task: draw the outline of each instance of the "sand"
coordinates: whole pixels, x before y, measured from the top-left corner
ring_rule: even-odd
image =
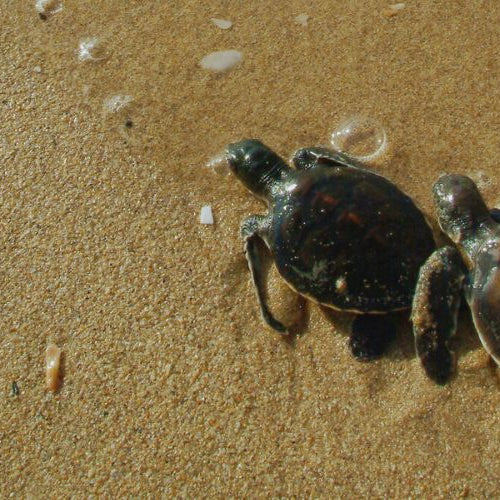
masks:
[[[360,363],[351,358],[347,343],[351,317],[308,306],[305,327],[288,343],[262,326],[238,234],[240,219],[264,208],[231,177],[214,174],[204,165],[228,143],[246,137],[258,137],[287,158],[297,147],[325,143],[337,123],[358,112],[384,123],[393,151],[377,168],[411,195],[432,217],[431,185],[441,172],[460,172],[476,178],[489,205],[500,202],[496,181],[499,153],[499,3],[476,0],[447,2],[411,1],[393,17],[383,15],[388,3],[376,0],[255,2],[64,1],[62,10],[42,21],[31,2],[1,2],[0,57],[0,156],[1,160],[0,345],[0,496],[159,495],[189,497],[492,497],[500,495],[500,397],[498,372],[479,345],[466,307],[459,316],[457,377],[443,388],[427,380],[414,354],[407,313],[401,316],[398,339],[387,355],[373,363]],[[63,351],[63,382],[55,396],[45,391],[44,351],[54,341]],[[277,316],[293,320],[300,303],[271,269],[269,291]],[[221,75],[201,69],[198,63],[205,55],[218,50],[241,50],[244,61]],[[78,59],[79,41],[96,36],[102,42],[99,61]],[[203,205],[212,205],[215,225],[200,225],[198,216]],[[103,104],[115,95],[123,105],[111,113]],[[231,20],[231,30],[216,28],[210,18]],[[306,27],[294,20],[303,13],[309,16]]]

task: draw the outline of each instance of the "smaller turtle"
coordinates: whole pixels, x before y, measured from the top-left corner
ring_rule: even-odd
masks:
[[[413,303],[412,318],[417,353],[428,375],[440,384],[446,382],[454,371],[455,357],[448,343],[455,333],[458,309],[462,290],[469,305],[476,330],[484,347],[496,363],[500,363],[500,211],[496,209],[488,210],[474,182],[468,177],[461,175],[445,175],[440,177],[433,187],[434,199],[439,225],[456,245],[439,248],[428,259],[421,269]]]
[[[410,308],[420,267],[435,249],[432,232],[423,215],[410,198],[387,179],[367,169],[349,156],[320,147],[302,148],[295,153],[292,162],[295,168],[291,168],[276,154],[258,140],[246,140],[227,146],[226,155],[230,168],[239,180],[255,195],[268,205],[268,214],[248,216],[242,223],[241,230],[246,255],[264,321],[276,331],[287,334],[287,328],[270,313],[265,296],[261,262],[261,246],[257,243],[262,240],[271,253],[278,271],[290,287],[303,296],[327,307],[355,313],[350,341],[351,351],[356,358],[366,360],[381,356],[395,334],[395,326],[383,314]]]

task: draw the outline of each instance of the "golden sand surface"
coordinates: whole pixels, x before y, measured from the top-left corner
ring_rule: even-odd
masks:
[[[347,345],[350,316],[308,307],[303,332],[286,342],[262,325],[238,233],[242,217],[264,209],[233,177],[214,174],[205,163],[228,143],[246,137],[258,137],[287,158],[298,147],[326,142],[338,121],[358,112],[377,119],[386,126],[393,153],[378,169],[412,196],[432,216],[431,184],[442,171],[472,175],[490,205],[498,203],[500,2],[481,0],[409,0],[397,15],[387,16],[384,0],[256,1],[64,0],[62,11],[40,20],[33,1],[4,0],[0,4],[0,160],[0,250],[0,496],[160,495],[190,497],[495,497],[500,495],[500,398],[498,374],[476,339],[466,307],[459,316],[457,378],[442,388],[427,380],[414,353],[407,313],[401,316],[398,338],[388,355],[370,364],[354,361]],[[63,351],[63,383],[56,395],[45,391],[44,352],[51,341]],[[223,48],[242,51],[243,63],[222,75],[199,68],[202,56]],[[298,302],[272,269],[269,288],[273,307],[280,319],[292,318]],[[81,62],[76,55],[80,39],[98,36],[106,59]],[[118,94],[134,99],[115,113],[105,112],[105,101]],[[208,203],[214,208],[215,226],[199,224],[200,208]],[[212,17],[232,20],[232,29],[222,30],[209,21]],[[310,16],[306,27],[294,21],[302,13]],[[20,394],[11,393],[14,380]]]

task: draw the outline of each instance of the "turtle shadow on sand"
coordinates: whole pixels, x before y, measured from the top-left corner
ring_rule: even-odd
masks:
[[[372,358],[373,359],[384,357],[389,359],[402,360],[408,360],[415,357],[414,343],[408,311],[390,313],[385,315],[383,321],[394,328],[394,338],[389,344],[386,351],[379,356]],[[352,324],[359,315],[342,311],[337,311],[327,307],[321,306],[320,308],[325,318],[335,329],[335,334],[339,334],[346,337],[346,349],[349,349],[349,342],[352,332]],[[372,359],[361,359],[353,356],[353,362],[359,361],[368,362]],[[368,317],[372,318],[373,314]]]
[[[410,310],[397,312],[385,315],[385,319],[393,323],[395,328],[395,338],[388,346],[387,350],[379,358],[398,361],[405,360],[409,361],[417,357],[415,346],[415,340],[412,329],[412,324],[410,320]],[[457,335],[452,339],[451,346],[458,362],[470,352],[480,349],[482,345],[473,326],[468,309],[464,303],[460,308],[458,319],[458,326]],[[320,306],[320,310],[327,321],[333,326],[335,330],[334,334],[338,334],[346,337],[346,349],[350,349],[348,345],[352,324],[357,315],[335,310],[324,306]],[[360,360],[353,356],[353,362],[361,361],[368,362],[371,360]],[[452,378],[456,376],[456,370]]]
[[[306,334],[313,333],[309,331],[310,307],[318,307],[326,320],[332,327],[332,335],[341,335],[346,339],[345,348],[349,351],[349,341],[353,321],[358,315],[344,311],[340,311],[324,306],[311,303],[302,296],[290,290],[286,293],[294,294],[297,311],[294,322],[288,324],[288,335],[282,335],[281,340],[292,348],[296,346],[297,339]],[[410,318],[411,310],[405,310],[384,315],[385,319],[393,323],[395,330],[395,337],[386,350],[379,358],[399,361],[404,360],[409,361],[417,357]],[[457,335],[452,340],[452,347],[458,362],[470,352],[475,351],[482,347],[481,343],[473,326],[467,306],[463,302],[459,310]],[[231,266],[222,274],[225,280],[230,276],[230,285],[232,289],[242,287],[246,287],[249,280],[248,273],[248,265],[243,255],[232,260]],[[268,278],[274,267],[273,259],[269,258],[262,261],[262,268],[264,279],[266,297],[268,294]],[[263,252],[269,252],[263,243],[259,242]],[[353,362],[361,361],[353,356]],[[267,333],[272,334],[265,329]]]

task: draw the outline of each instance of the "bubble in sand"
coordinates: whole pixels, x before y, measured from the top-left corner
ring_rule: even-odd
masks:
[[[225,153],[223,152],[213,157],[207,162],[206,166],[212,170],[215,173],[222,176],[228,175],[230,171],[229,168]]]
[[[63,7],[62,0],[35,0],[35,8],[38,13],[42,18],[46,18],[61,11]]]
[[[78,48],[78,59],[81,61],[99,61],[105,59],[105,54],[102,45],[100,41],[97,37],[89,37],[80,40]]]
[[[331,143],[334,149],[347,154],[361,161],[369,162],[378,159],[386,152],[388,143],[386,131],[379,122],[371,118],[360,115],[355,115],[341,123],[332,133],[331,139]]]
[[[202,58],[200,62],[200,66],[204,69],[217,72],[223,72],[228,70],[232,68],[238,64],[242,61],[243,57],[242,53],[236,50],[225,50],[211,53]]]
[[[476,184],[479,190],[485,190],[491,188],[493,184],[493,182],[491,178],[488,174],[481,170],[477,170],[470,172],[470,176]]]

